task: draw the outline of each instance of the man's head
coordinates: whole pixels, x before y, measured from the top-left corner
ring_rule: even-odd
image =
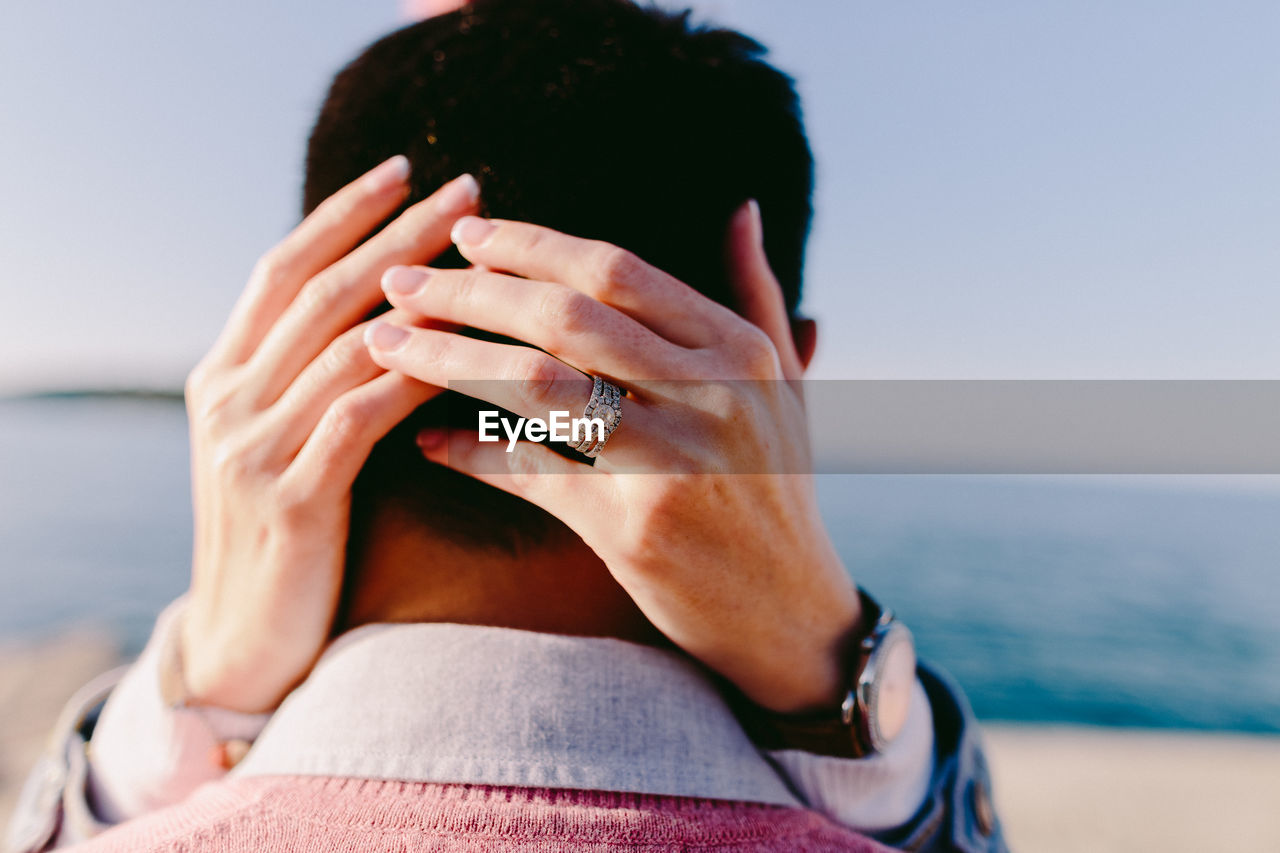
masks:
[[[578,236],[618,244],[722,303],[731,303],[723,256],[725,229],[732,212],[749,197],[760,202],[767,254],[793,314],[799,302],[804,249],[811,213],[812,162],[791,81],[762,61],[760,45],[731,31],[691,28],[687,15],[670,15],[620,0],[480,0],[460,10],[411,25],[375,43],[336,77],[312,133],[308,151],[304,211],[394,153],[407,155],[414,166],[408,205],[422,199],[449,179],[468,171],[481,182],[483,215],[530,221]],[[542,511],[496,490],[422,461],[411,438],[417,427],[445,416],[439,403],[425,407],[377,447],[357,485],[356,509],[389,499],[444,522],[453,536],[511,547],[511,535],[535,536],[553,522]],[[456,255],[438,263],[461,264]]]

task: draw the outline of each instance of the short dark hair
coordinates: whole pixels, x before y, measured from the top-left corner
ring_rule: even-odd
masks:
[[[691,25],[690,12],[670,13],[620,0],[477,0],[459,10],[412,24],[377,41],[336,76],[311,134],[307,155],[304,213],[371,167],[395,154],[407,154],[413,167],[408,205],[427,196],[447,180],[468,171],[479,180],[483,215],[528,221],[622,246],[723,304],[732,304],[723,255],[725,229],[732,212],[749,197],[758,200],[765,221],[766,252],[793,314],[799,304],[804,251],[811,215],[812,161],[792,80],[763,61],[764,47],[735,31]],[[390,491],[404,499],[408,490],[425,496],[423,483],[448,484],[449,528],[466,536],[468,516],[483,515],[483,537],[490,542],[496,526],[528,532],[539,527],[532,507],[422,463],[411,438],[421,413],[381,443],[362,474],[356,495]],[[446,509],[424,496],[424,512]],[[438,264],[461,264],[452,252]]]

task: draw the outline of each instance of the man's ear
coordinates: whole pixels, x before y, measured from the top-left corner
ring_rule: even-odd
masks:
[[[802,368],[807,370],[816,351],[818,330],[817,322],[813,319],[797,317],[790,320],[791,332],[797,354]]]

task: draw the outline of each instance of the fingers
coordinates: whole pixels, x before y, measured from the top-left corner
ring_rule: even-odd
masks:
[[[517,278],[481,270],[432,270],[424,268],[395,267],[383,277],[383,289],[391,304],[412,315],[437,319],[505,335],[544,349],[584,372],[611,376],[677,378],[684,351],[624,314],[566,285]]]
[[[572,237],[550,229],[525,223],[469,217],[460,218],[451,235],[462,254],[473,263],[528,278],[563,283],[623,312],[673,343],[690,348],[713,345],[722,335],[724,329],[739,320],[735,314],[680,281],[640,260],[633,254],[610,244]]]
[[[783,374],[788,379],[800,379],[803,371],[792,334],[790,321],[781,288],[769,265],[764,248],[762,223],[758,204],[751,200],[739,207],[730,220],[726,243],[726,261],[739,312],[743,317],[766,333],[778,352]]]
[[[483,443],[469,430],[426,430],[419,438],[419,446],[427,459],[463,473],[524,499],[544,509],[589,541],[601,524],[615,523],[621,515],[619,508],[621,504],[613,478],[599,469],[564,458],[545,445],[520,441],[509,454],[504,443]]]
[[[376,323],[365,337],[374,361],[384,368],[494,404],[522,417],[548,419],[552,412],[566,412],[569,419],[580,418],[592,392],[592,379],[542,351],[527,347],[482,341],[447,332]],[[610,463],[635,463],[640,436],[661,435],[652,422],[655,415],[637,399],[624,399],[624,420],[609,439],[608,452]]]
[[[449,246],[449,229],[458,217],[474,209],[479,189],[473,177],[464,174],[412,207],[373,238],[312,278],[280,317],[248,363],[253,379],[244,390],[258,407],[272,403],[311,360],[341,332],[355,324],[383,300],[378,280],[389,266],[427,262]]]
[[[329,405],[321,419],[284,475],[293,493],[313,498],[317,495],[342,496],[348,492],[374,445],[420,405],[440,393],[442,389],[425,385],[401,374],[386,373],[341,395]]]
[[[408,193],[409,160],[396,155],[337,192],[321,204],[279,244],[260,260],[210,355],[211,361],[238,364],[248,358],[306,281],[350,251],[363,237],[396,209]]]
[[[265,415],[270,426],[267,432],[274,450],[282,458],[293,459],[332,403],[343,394],[385,372],[370,356],[363,339],[369,323],[365,323],[343,333],[306,367],[295,381],[270,408]],[[406,320],[405,316],[393,311],[382,316],[382,320]]]
[[[592,380],[579,371],[544,353],[528,347],[494,343],[436,330],[411,328],[380,321],[368,329],[365,340],[373,360],[381,367],[408,375],[422,382],[459,391],[527,417],[543,417],[548,411],[581,409],[591,394]]]

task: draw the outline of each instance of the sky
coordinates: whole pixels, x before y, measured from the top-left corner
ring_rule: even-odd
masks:
[[[1061,0],[985,3],[709,0],[692,4],[701,17],[741,29],[771,46],[773,62],[797,78],[818,165],[817,211],[809,258],[805,310],[824,324],[814,376],[826,378],[1272,378],[1280,368],[1280,82],[1280,4],[1259,0],[1221,2]],[[402,22],[397,0],[186,3],[132,0],[109,3],[7,3],[0,22],[0,390],[136,386],[175,388],[218,331],[254,260],[296,222],[305,134],[331,74],[366,43]]]

